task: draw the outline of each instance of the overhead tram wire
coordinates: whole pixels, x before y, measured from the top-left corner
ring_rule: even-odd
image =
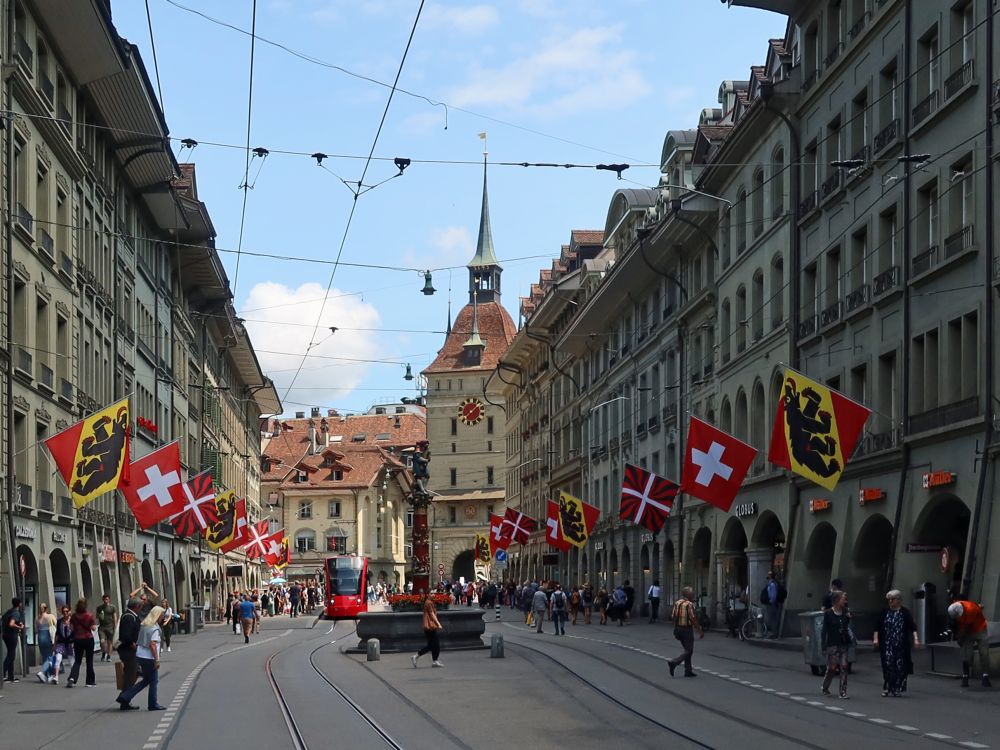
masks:
[[[257,0],[252,0],[252,19],[251,23],[248,95],[246,133],[245,170],[243,181],[241,185],[243,193],[233,286],[232,293],[235,299],[239,279],[242,245],[244,236],[249,187],[249,176],[252,154],[251,147],[252,111],[254,80]]]
[[[414,19],[400,63],[381,118],[362,172],[341,239],[334,265],[330,274],[319,313],[316,320],[310,342],[302,356],[300,363],[285,392],[286,397],[294,385],[311,350],[315,345],[315,338],[320,325],[330,291],[339,266],[351,225],[355,214],[363,183],[369,167],[373,158],[375,149],[386,120],[393,97],[400,78],[425,4],[425,0],[421,0]]]
[[[161,112],[166,110],[161,85],[161,80],[158,63],[158,58],[153,29],[149,0],[145,0],[145,7],[150,44],[152,54],[157,87],[157,91]]]

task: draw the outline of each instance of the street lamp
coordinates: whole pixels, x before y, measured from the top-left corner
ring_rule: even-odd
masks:
[[[592,412],[605,405],[621,400],[632,401],[631,397],[621,396],[617,396],[617,397],[607,400],[596,405],[588,411]]]
[[[526,465],[536,462],[540,462],[544,459],[538,458],[534,458],[526,461],[516,466],[511,468],[511,471],[515,471],[520,468]]]

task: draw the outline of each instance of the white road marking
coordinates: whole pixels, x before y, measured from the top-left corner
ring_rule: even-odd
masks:
[[[825,704],[820,701],[807,701],[807,705],[814,706],[824,706]]]
[[[924,736],[935,739],[949,740],[953,738],[949,735],[938,733],[928,733]]]
[[[806,698],[802,696],[792,695],[789,697],[793,700],[800,701],[806,701]]]
[[[834,706],[826,705],[825,708],[830,711],[841,712],[845,710],[841,708],[836,706]]]
[[[865,718],[866,714],[858,712],[846,712],[846,714],[844,715],[850,716],[854,718]]]
[[[906,725],[895,725],[895,728],[905,731],[910,731],[912,732],[919,731],[917,727]]]
[[[885,719],[877,718],[870,718],[869,721],[882,725],[887,725],[893,723],[890,721]]]
[[[957,743],[967,747],[978,749],[984,748],[988,748],[991,746],[971,741],[964,741]]]

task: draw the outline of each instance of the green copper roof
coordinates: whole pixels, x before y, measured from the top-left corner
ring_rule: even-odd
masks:
[[[494,266],[500,268],[494,249],[490,223],[487,186],[486,163],[484,159],[484,172],[481,217],[476,253],[473,259],[469,262],[468,267],[472,268]]]

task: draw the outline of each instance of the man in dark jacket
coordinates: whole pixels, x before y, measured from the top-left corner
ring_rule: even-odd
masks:
[[[127,601],[126,610],[119,622],[119,643],[117,649],[124,671],[122,689],[128,689],[136,682],[138,668],[136,652],[136,646],[139,634],[141,621],[140,612],[142,604],[138,598],[132,597]],[[129,710],[133,708],[130,704],[121,704],[121,710]]]

